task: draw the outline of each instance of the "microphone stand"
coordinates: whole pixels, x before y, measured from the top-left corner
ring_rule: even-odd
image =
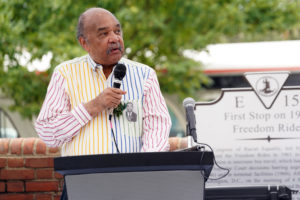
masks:
[[[196,143],[198,141],[195,141],[194,135],[192,135],[195,134],[196,134],[195,131],[197,130],[192,130],[190,127],[190,122],[187,122],[186,126],[186,130],[187,144],[187,148],[181,149],[181,151],[200,151],[205,148]],[[192,134],[192,131],[193,133],[193,134]]]
[[[190,135],[189,121],[186,125],[186,129],[187,143],[187,148],[191,148],[193,145],[193,138],[191,134]]]

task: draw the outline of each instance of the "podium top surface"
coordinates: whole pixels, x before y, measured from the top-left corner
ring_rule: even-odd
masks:
[[[140,153],[132,153],[110,154],[94,155],[74,156],[60,157],[54,158],[54,170],[64,175],[69,175],[93,173],[127,172],[134,171],[153,171],[176,170],[203,170],[207,178],[212,170],[214,156],[212,152],[194,151],[196,152],[162,152]]]

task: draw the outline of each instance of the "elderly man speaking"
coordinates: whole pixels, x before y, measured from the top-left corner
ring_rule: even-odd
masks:
[[[121,24],[113,14],[102,8],[90,8],[79,16],[77,31],[77,38],[81,46],[86,50],[88,54],[62,63],[56,67],[49,84],[46,97],[36,122],[35,127],[41,139],[49,146],[61,146],[61,152],[62,156],[115,153],[159,151],[167,151],[169,147],[168,140],[171,122],[165,101],[161,93],[159,85],[155,71],[146,65],[123,58],[124,48],[123,36]],[[127,74],[121,81],[120,88],[113,88],[114,77],[113,73],[117,64],[123,64]],[[126,107],[127,103],[136,113],[136,120],[129,120],[126,116]],[[62,195],[62,199],[67,199],[65,189]],[[118,112],[111,112],[114,108]]]
[[[161,92],[155,71],[150,67],[140,63],[129,60],[123,57],[124,47],[122,28],[120,23],[112,13],[102,8],[90,8],[79,16],[77,31],[77,38],[81,46],[86,50],[88,54],[62,63],[56,67],[49,84],[46,97],[36,122],[35,127],[41,139],[49,146],[61,146],[61,152],[62,156],[114,153],[161,151],[167,151],[169,147],[168,139],[171,123],[166,104]],[[113,88],[114,77],[113,72],[117,64],[123,64],[126,68],[126,74],[121,83],[121,88]],[[126,115],[126,104],[130,104],[137,115],[135,121],[129,121]],[[112,109],[119,110],[115,115]]]

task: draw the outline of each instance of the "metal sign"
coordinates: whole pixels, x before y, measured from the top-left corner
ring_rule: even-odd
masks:
[[[213,148],[217,162],[223,167],[232,169],[227,177],[219,180],[209,180],[208,185],[228,186],[255,185],[285,185],[295,190],[300,189],[300,86],[292,87],[283,86],[289,74],[285,72],[273,73],[248,73],[245,75],[252,87],[253,88],[226,89],[222,89],[222,94],[219,99],[211,102],[198,102],[195,107],[195,111],[197,134],[198,142],[205,143],[209,145]],[[223,175],[225,172],[215,166],[211,174],[210,178],[217,178]],[[300,195],[294,195],[295,199],[300,200]]]
[[[271,108],[272,105],[276,99],[283,86],[289,75],[289,72],[275,72],[259,73],[251,72],[249,73],[245,73],[245,77],[263,104],[267,109]]]

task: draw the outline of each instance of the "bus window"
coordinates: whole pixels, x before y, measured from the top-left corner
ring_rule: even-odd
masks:
[[[12,120],[8,114],[4,110],[0,108],[0,138],[15,138],[19,137],[19,133],[14,125]]]
[[[177,118],[175,114],[168,106],[169,113],[171,118],[172,124],[171,130],[170,133],[170,137],[183,137],[185,136],[185,132],[182,126],[180,125],[178,117]]]

